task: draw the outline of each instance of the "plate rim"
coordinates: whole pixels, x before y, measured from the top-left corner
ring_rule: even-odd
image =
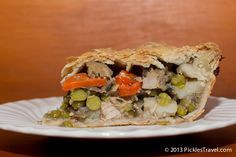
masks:
[[[218,129],[234,125],[236,124],[236,118],[226,122],[224,121],[218,122],[220,121],[218,121],[206,129],[204,126],[202,129],[192,130],[188,130],[195,126],[193,126],[185,128],[177,128],[175,127],[179,125],[160,126],[162,127],[166,127],[167,129],[185,129],[183,132],[183,130],[179,132],[164,134],[158,134],[158,132],[152,133],[150,135],[151,130],[145,130],[149,132],[142,134],[132,134],[133,131],[129,131],[128,133],[122,134],[115,134],[107,135],[106,132],[100,132],[100,133],[93,136],[91,136],[91,133],[86,134],[88,135],[81,134],[81,130],[86,131],[86,129],[98,129],[100,130],[106,128],[111,128],[113,129],[119,127],[119,128],[128,127],[141,127],[139,126],[116,126],[110,127],[88,128],[64,128],[52,126],[45,126],[39,125],[44,128],[36,128],[33,124],[31,127],[27,126],[18,126],[11,124],[3,124],[0,120],[0,129],[13,132],[34,135],[52,137],[74,138],[93,139],[120,139],[141,138],[148,138],[174,136],[190,134],[199,133]],[[13,103],[16,103],[24,101],[31,101],[29,102],[40,100],[58,99],[58,100],[62,98],[62,96],[58,97],[36,98],[24,100],[20,100],[11,102],[4,103],[0,105],[0,111],[2,107],[2,105],[6,106],[7,105],[14,106],[15,104]],[[208,98],[212,99],[235,100],[236,102],[236,99],[232,99],[224,97],[219,97],[211,96]],[[197,121],[181,123],[183,124],[196,123],[202,119],[198,119]],[[150,127],[148,124],[148,126],[140,126],[143,127],[141,131],[146,127]],[[202,125],[198,127],[201,127],[206,124],[199,124]],[[73,132],[73,136],[70,135],[71,132]]]

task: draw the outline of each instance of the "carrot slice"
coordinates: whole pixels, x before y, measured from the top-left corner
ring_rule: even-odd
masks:
[[[140,91],[141,87],[141,82],[140,82],[136,80],[135,79],[136,76],[126,71],[123,70],[116,76],[115,81],[116,79],[116,84],[118,84],[119,85],[118,90],[118,94],[123,97],[127,96],[131,96],[134,95]]]
[[[101,87],[106,85],[107,84],[107,80],[103,78],[92,78],[88,77],[88,75],[84,73],[81,73],[77,74],[68,78],[69,79],[66,79],[62,86],[62,88],[64,91],[68,91],[76,88],[89,87]]]

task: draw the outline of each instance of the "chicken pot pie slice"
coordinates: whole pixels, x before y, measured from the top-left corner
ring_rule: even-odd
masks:
[[[206,43],[195,46],[185,46],[180,48],[156,43],[148,43],[133,49],[126,49],[118,51],[111,49],[96,49],[92,51],[84,53],[77,57],[72,57],[68,58],[68,62],[62,70],[61,74],[62,78],[61,83],[63,90],[67,93],[64,97],[60,108],[46,113],[43,118],[42,123],[45,125],[50,125],[70,127],[99,127],[106,126],[137,125],[174,124],[187,121],[192,121],[201,115],[204,111],[204,107],[214,85],[219,68],[219,63],[222,57],[221,52],[216,44],[212,43]]]

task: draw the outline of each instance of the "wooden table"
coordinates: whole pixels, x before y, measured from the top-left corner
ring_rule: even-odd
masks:
[[[202,42],[211,41],[218,43],[226,59],[222,62],[221,73],[218,79],[212,94],[216,96],[223,96],[232,98],[236,98],[236,88],[235,84],[236,70],[235,62],[236,58],[236,1],[228,0],[207,0],[203,1],[195,0],[137,0],[133,1],[115,0],[52,0],[48,1],[38,0],[0,0],[0,103],[24,99],[62,95],[59,83],[60,77],[60,70],[65,63],[65,58],[69,56],[80,54],[91,49],[105,47],[112,47],[118,49],[130,47],[149,41],[165,42],[174,45],[197,44]],[[231,156],[236,152],[236,126],[232,126],[227,128],[201,133],[172,137],[147,139],[125,140],[89,140],[54,138],[26,135],[4,131],[0,130],[0,156],[43,156],[52,155],[56,156],[75,155],[91,156],[89,155],[118,156],[157,156],[159,155],[196,156],[200,154],[196,153],[181,153],[177,155],[176,153],[165,153],[164,148],[185,146],[192,147],[203,147],[212,148],[219,147],[232,148],[234,152],[225,154]],[[212,156],[216,154],[205,153],[204,155]]]

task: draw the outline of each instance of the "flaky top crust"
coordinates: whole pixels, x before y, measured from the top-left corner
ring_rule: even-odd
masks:
[[[196,56],[196,57],[201,56],[208,60],[208,64],[209,63],[212,70],[216,69],[219,63],[222,54],[217,44],[210,42],[205,43],[194,46],[189,46],[177,47],[151,42],[142,45],[136,48],[132,49],[115,50],[108,48],[95,49],[91,51],[84,53],[77,57],[70,57],[67,59],[67,63],[63,68],[61,72],[62,82],[68,77],[74,75],[82,69],[86,62],[92,61],[96,61],[108,64],[118,64],[125,67],[128,71],[133,65],[139,65],[145,67],[150,67],[148,66],[153,65],[163,70],[164,66],[161,62],[172,63],[178,65],[189,62],[190,58]]]

